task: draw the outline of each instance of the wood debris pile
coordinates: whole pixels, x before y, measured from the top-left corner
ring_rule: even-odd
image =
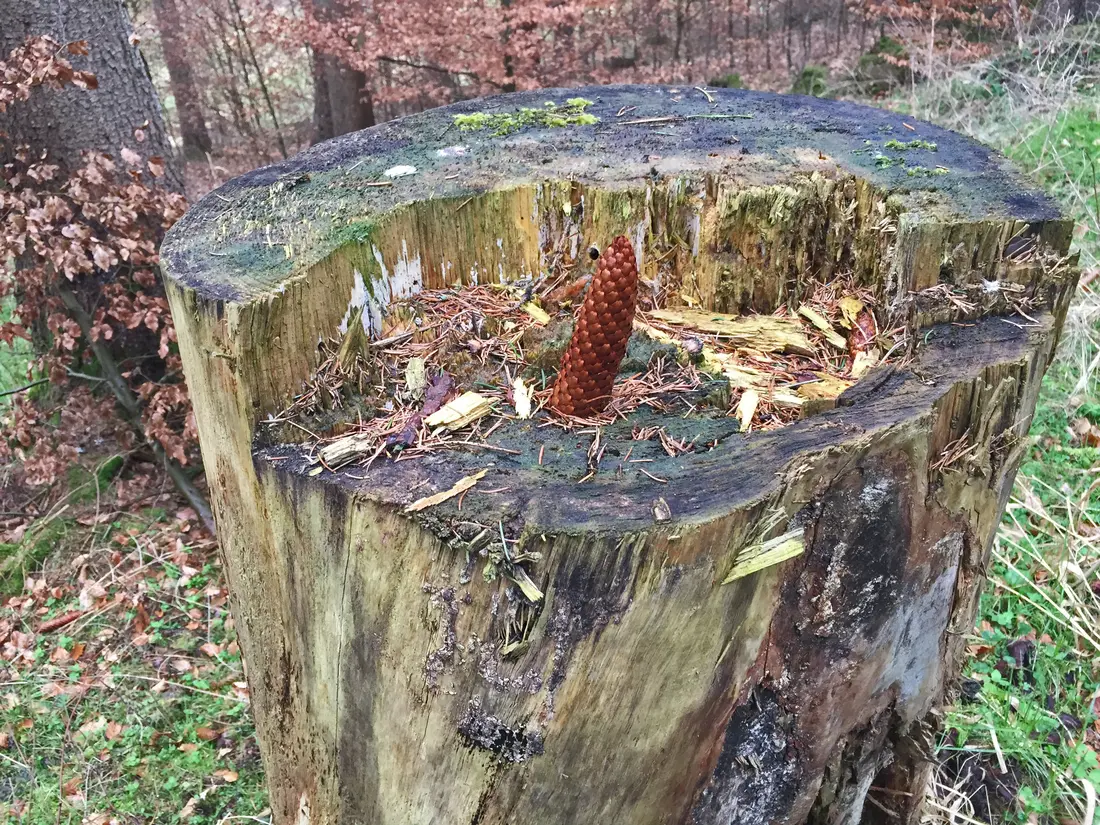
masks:
[[[575,306],[579,305],[585,279],[559,284],[557,289],[540,289],[529,281],[424,291],[388,307],[379,340],[369,340],[359,313],[351,314],[344,337],[321,344],[322,363],[292,404],[266,422],[271,441],[311,443],[317,472],[356,463],[369,465],[383,454],[402,461],[442,449],[476,448],[515,453],[488,440],[506,421],[532,419],[532,427],[595,427],[626,419],[640,408],[676,417],[737,418],[742,432],[776,428],[833,406],[839,395],[894,350],[892,334],[878,328],[871,293],[841,279],[821,286],[797,308],[782,307],[772,315],[731,315],[690,307],[662,307],[660,297],[644,302],[634,321],[634,332],[607,411],[592,419],[567,418],[545,410],[559,363],[572,333]]]

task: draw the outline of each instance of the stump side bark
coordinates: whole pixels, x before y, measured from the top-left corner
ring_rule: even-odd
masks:
[[[203,201],[173,230],[163,249],[168,289],[195,409],[277,823],[328,823],[825,822],[916,818],[937,719],[971,626],[989,547],[1021,456],[1041,377],[1051,355],[1077,275],[1067,255],[1071,227],[997,155],[965,138],[887,112],[813,99],[652,87],[606,87],[512,95],[431,111],[320,145],[293,160],[242,176]],[[769,312],[843,272],[871,290],[920,344],[909,362],[868,375],[833,410],[770,433],[719,432],[709,453],[653,457],[652,476],[601,474],[582,484],[586,456],[576,437],[521,421],[502,426],[496,441],[515,453],[458,453],[317,475],[302,445],[268,443],[262,421],[284,406],[317,364],[317,339],[336,334],[358,305],[371,332],[388,300],[428,286],[531,275],[625,232],[633,239],[644,278],[674,279],[692,299],[713,310]],[[545,597],[529,603],[506,575],[488,582],[453,530],[462,518],[495,525],[541,559],[524,567]],[[597,124],[463,133],[454,115],[506,113],[572,97],[590,98]],[[752,546],[791,533],[805,549],[796,557],[724,584]],[[485,490],[409,518],[401,507],[483,468]],[[632,424],[606,428],[607,444],[626,453]],[[1009,299],[1027,298],[1028,316],[1006,317]],[[671,521],[654,520],[656,500],[667,503]]]

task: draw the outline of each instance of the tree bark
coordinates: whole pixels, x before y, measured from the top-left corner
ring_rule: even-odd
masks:
[[[176,0],[154,0],[153,7],[161,37],[161,41],[179,122],[184,154],[187,158],[200,159],[213,148],[203,114],[201,100],[193,80],[190,58],[187,52]]]
[[[372,97],[366,74],[343,65],[337,57],[320,51],[315,47],[312,51],[312,70],[314,95],[313,144],[341,135],[370,127],[376,123]],[[339,12],[340,0],[314,0],[311,4],[312,13],[323,19]]]
[[[375,117],[372,99],[365,74],[347,68],[335,57],[315,51],[312,64],[314,96],[313,139],[315,143],[375,125]]]
[[[539,822],[543,825],[918,822],[929,747],[956,679],[996,527],[1025,446],[1024,436],[1078,273],[1064,261],[1073,227],[1001,157],[961,136],[892,113],[841,103],[719,89],[706,96],[637,85],[516,94],[425,112],[322,146],[230,184],[191,210],[164,242],[167,282],[208,472],[277,825]],[[491,446],[329,471],[306,445],[273,439],[269,425],[318,366],[317,340],[417,289],[534,276],[622,233],[632,238],[644,283],[657,279],[711,311],[771,313],[838,279],[873,296],[884,329],[904,328],[912,356],[872,372],[839,398],[838,407],[770,432],[741,434],[735,423],[698,441],[712,447],[676,457],[632,439],[634,416],[600,430],[612,466],[590,473],[587,436],[516,419],[494,425]],[[437,152],[457,113],[508,112],[574,96],[592,99],[597,125],[462,133],[462,154]],[[907,150],[905,164],[881,165],[865,147],[909,133],[938,147]],[[483,470],[487,475],[468,494],[412,515],[405,506]],[[490,576],[479,554],[487,541],[509,541],[515,562]],[[653,411],[645,420],[686,433],[702,424]],[[749,566],[762,545],[779,537],[789,554]],[[417,170],[379,188],[380,172],[399,165]],[[1029,317],[1002,318],[1026,297]]]
[[[162,156],[166,165],[165,185],[182,192],[182,180],[176,167],[158,101],[144,58],[132,40],[132,28],[121,0],[0,0],[0,49],[6,55],[29,37],[46,34],[61,43],[87,40],[90,54],[86,57],[69,56],[75,68],[95,73],[99,88],[91,92],[70,87],[59,91],[41,88],[26,104],[11,106],[5,115],[0,115],[0,127],[12,136],[9,145],[26,144],[49,151],[51,157],[70,169],[81,165],[81,151],[95,149],[117,157],[124,146],[144,157]],[[134,136],[139,129],[143,134],[143,141]]]

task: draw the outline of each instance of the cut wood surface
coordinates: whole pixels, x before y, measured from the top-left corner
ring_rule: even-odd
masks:
[[[164,265],[241,638],[276,824],[629,823],[916,822],[940,707],[950,694],[980,591],[985,560],[1019,461],[1037,394],[1077,276],[1068,254],[1071,226],[998,155],[968,139],[892,113],[837,102],[736,91],[634,86],[541,91],[456,104],[346,136],[231,182],[196,205],[165,240]],[[503,418],[488,438],[404,461],[342,444],[343,467],[318,460],[317,445],[276,441],[263,422],[285,409],[321,362],[317,343],[359,329],[377,339],[389,302],[426,288],[533,278],[563,266],[583,271],[588,247],[624,234],[632,240],[644,284],[674,284],[663,322],[728,337],[738,323],[779,328],[805,337],[819,321],[797,319],[814,289],[840,282],[874,297],[877,325],[898,340],[897,352],[859,351],[846,379],[810,374],[804,394],[719,363],[762,403],[782,391],[813,410],[782,429],[744,432],[738,416],[705,419],[642,408],[596,431],[549,425],[547,413]],[[464,132],[455,115],[506,114],[581,97],[597,123]],[[820,319],[850,348],[863,304],[847,295],[840,316]],[[455,428],[483,407],[457,389],[451,400]],[[926,148],[888,149],[896,136],[921,138]],[[694,449],[671,450],[647,428]]]

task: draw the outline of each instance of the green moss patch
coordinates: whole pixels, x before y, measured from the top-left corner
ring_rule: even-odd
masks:
[[[570,98],[562,106],[548,100],[542,108],[522,107],[516,111],[499,113],[480,112],[454,115],[454,123],[461,131],[477,131],[488,130],[493,136],[504,136],[528,127],[543,128],[558,128],[570,126],[593,125],[600,120],[586,110],[594,103],[584,98]]]

